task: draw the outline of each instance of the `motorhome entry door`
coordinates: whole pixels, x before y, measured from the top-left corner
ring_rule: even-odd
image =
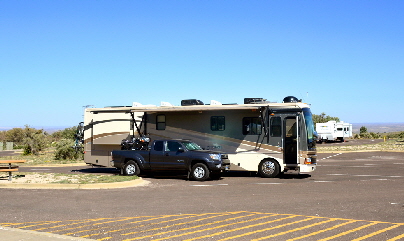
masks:
[[[284,162],[287,164],[297,164],[298,159],[297,154],[298,156],[298,149],[297,151],[298,143],[298,135],[299,137],[298,128],[299,130],[298,123],[298,117],[296,116],[289,116],[284,118],[284,131],[283,135],[284,141]]]
[[[298,160],[297,154],[298,140],[299,133],[298,132],[299,127],[298,126],[298,116],[294,115],[278,114],[278,115],[270,117],[269,125],[270,129],[268,144],[274,146],[281,147],[283,151],[283,158],[285,164],[297,164]]]

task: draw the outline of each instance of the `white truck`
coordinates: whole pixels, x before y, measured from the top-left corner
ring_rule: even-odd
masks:
[[[325,123],[316,123],[316,130],[318,137],[318,142],[321,142],[334,141],[338,140],[343,142],[346,139],[344,138],[348,138],[352,137],[352,124],[346,123],[342,121],[340,122],[333,121],[329,121]]]

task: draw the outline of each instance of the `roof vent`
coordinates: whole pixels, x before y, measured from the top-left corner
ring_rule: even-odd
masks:
[[[161,105],[159,106],[165,107],[169,107],[173,106],[171,103],[167,102],[165,102],[161,101]]]
[[[266,99],[262,98],[244,98],[244,104],[252,104],[265,103],[266,101]]]
[[[210,103],[210,105],[222,105],[222,103],[218,101],[214,100],[211,100]]]
[[[182,100],[181,102],[181,106],[199,105],[204,105],[204,104],[201,100],[193,99],[188,99],[186,100]]]
[[[300,102],[302,101],[293,96],[288,96],[283,99],[283,103],[295,103]]]

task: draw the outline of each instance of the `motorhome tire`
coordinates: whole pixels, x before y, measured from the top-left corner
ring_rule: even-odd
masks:
[[[136,162],[134,161],[129,161],[124,165],[123,170],[123,174],[127,176],[139,175],[140,171],[140,170]]]
[[[261,177],[267,178],[271,178],[275,177],[279,174],[280,170],[280,168],[278,162],[272,159],[266,159],[261,161],[258,167],[259,175],[260,173]]]
[[[191,173],[191,178],[196,181],[204,181],[209,178],[210,171],[209,170],[205,164],[201,163],[196,163],[196,164],[192,166]]]

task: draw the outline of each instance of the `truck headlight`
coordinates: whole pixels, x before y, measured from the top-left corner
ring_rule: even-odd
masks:
[[[219,154],[209,154],[210,158],[213,160],[219,160],[220,162],[221,158],[221,155]]]

